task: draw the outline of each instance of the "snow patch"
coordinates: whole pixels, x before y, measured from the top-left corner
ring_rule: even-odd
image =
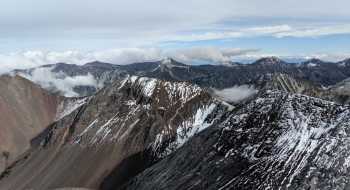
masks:
[[[62,102],[58,107],[55,118],[54,120],[56,121],[71,113],[78,108],[86,103],[86,100],[89,98],[85,98],[83,99],[79,99],[69,100],[65,102]]]
[[[162,63],[163,64],[170,64],[172,62],[170,58],[167,58],[163,60]]]

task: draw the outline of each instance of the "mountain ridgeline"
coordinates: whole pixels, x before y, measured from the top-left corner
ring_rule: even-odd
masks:
[[[161,61],[140,63],[135,63],[128,65],[116,65],[108,63],[94,62],[80,66],[61,63],[25,70],[16,70],[4,75],[20,75],[30,79],[34,77],[34,81],[40,85],[43,83],[42,79],[36,79],[34,76],[38,70],[43,69],[60,79],[64,79],[70,77],[84,76],[90,74],[92,75],[94,80],[89,84],[78,84],[72,87],[72,90],[80,96],[85,96],[94,94],[103,87],[120,78],[128,74],[156,78],[161,78],[174,81],[187,81],[192,82],[200,86],[208,88],[223,89],[232,87],[236,85],[241,85],[260,76],[277,72],[279,73],[292,75],[314,82],[327,86],[335,84],[350,77],[350,59],[334,63],[326,62],[316,59],[312,59],[308,61],[300,63],[287,63],[275,57],[267,57],[258,60],[251,64],[244,64],[228,62],[218,65],[201,65],[197,66],[184,64],[176,61],[170,58],[165,59]],[[45,88],[55,93],[63,95],[65,94],[54,82]]]
[[[0,109],[3,114],[0,118],[1,128],[0,150],[10,154],[9,159],[3,153],[3,171],[0,175],[0,189],[51,189],[73,187],[96,189],[278,189],[350,189],[350,105],[350,59],[335,63],[329,63],[314,59],[299,64],[290,64],[273,57],[261,59],[251,64],[244,64],[228,62],[214,66],[189,66],[170,59],[154,62],[119,65],[95,62],[80,66],[64,64],[47,65],[29,70],[15,70],[8,75],[18,74],[29,78],[41,72],[48,72],[62,81],[66,79],[70,81],[80,80],[79,76],[85,76],[91,83],[77,83],[73,90],[80,95],[92,95],[79,98],[68,98],[53,94],[20,76],[0,77]],[[257,93],[233,106],[214,95],[215,89],[229,88],[236,85],[244,85],[256,89]],[[53,92],[60,94],[60,86],[53,85],[48,88]],[[236,91],[229,96],[239,96]]]

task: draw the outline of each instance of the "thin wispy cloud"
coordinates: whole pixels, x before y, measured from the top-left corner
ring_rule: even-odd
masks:
[[[273,0],[261,1],[255,0],[249,1],[227,0],[212,1],[204,0],[199,3],[197,1],[151,0],[145,3],[134,0],[126,1],[103,1],[99,2],[90,0],[63,1],[43,1],[39,0],[27,1],[3,1],[0,10],[0,23],[2,27],[0,39],[0,53],[5,54],[15,52],[33,50],[65,52],[70,50],[89,51],[112,49],[124,47],[151,47],[157,44],[168,44],[171,48],[179,45],[170,42],[190,42],[194,43],[208,41],[206,45],[220,44],[216,40],[239,39],[266,36],[281,38],[288,37],[315,37],[344,34],[350,34],[348,9],[350,2],[346,0],[330,1],[323,0],[319,1],[314,0],[306,1],[277,1]],[[262,41],[259,45],[250,45],[264,49]],[[134,6],[141,3],[143,6]],[[328,51],[326,46],[323,51]]]
[[[243,49],[237,48],[233,49],[223,48],[219,48],[212,46],[206,46],[204,47],[194,47],[168,51],[164,52],[163,55],[173,58],[179,61],[186,62],[191,62],[196,59],[210,62],[214,62],[218,63],[228,61],[230,61],[232,57],[236,56],[241,55],[247,54],[251,52],[257,52],[261,50],[258,48],[253,48]]]

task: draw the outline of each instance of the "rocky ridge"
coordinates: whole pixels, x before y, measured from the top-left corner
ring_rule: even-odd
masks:
[[[268,91],[241,107],[237,107],[229,116],[195,136],[183,146],[173,154],[143,172],[123,187],[123,189],[258,189],[345,189],[350,188],[348,161],[350,157],[348,150],[350,111],[348,107],[343,107],[327,101],[302,95],[295,95],[279,91]]]
[[[31,150],[26,159],[22,158],[12,170],[11,174],[0,183],[1,188],[44,188],[77,187],[110,189],[118,187],[142,171],[158,162],[180,147],[194,135],[220,120],[228,110],[232,111],[233,107],[225,103],[197,85],[185,82],[171,82],[159,79],[132,76],[128,75],[105,88],[95,95],[85,99],[85,103],[78,106],[74,111],[58,120],[54,125],[52,130],[40,144]],[[43,180],[43,176],[51,180]],[[18,180],[24,183],[17,184]]]

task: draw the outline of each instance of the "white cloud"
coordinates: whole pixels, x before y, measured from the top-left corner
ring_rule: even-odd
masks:
[[[257,93],[258,91],[252,86],[250,87],[246,85],[241,85],[243,86],[236,86],[234,87],[221,90],[215,90],[214,93],[219,97],[225,101],[230,102],[234,102],[236,103],[241,101]]]
[[[98,89],[102,88],[102,86],[96,83],[98,82],[92,77],[94,76],[89,73],[86,75],[75,76],[73,77],[67,76],[63,73],[56,73],[52,72],[53,67],[48,67],[44,68],[37,68],[33,71],[31,75],[30,74],[26,74],[20,73],[21,76],[38,84],[44,88],[49,89],[55,89],[62,92],[64,96],[69,97],[78,97],[79,95],[78,93],[74,92],[73,88],[76,86],[81,86],[79,85],[88,86],[93,86]]]
[[[311,0],[307,1],[297,0],[293,1],[259,0],[244,1],[234,0],[221,0],[217,1],[203,0],[199,3],[195,1],[170,0],[166,1],[158,0],[150,0],[145,3],[134,0],[124,1],[117,0],[100,2],[89,0],[79,0],[71,1],[67,0],[42,2],[42,0],[20,1],[3,1],[0,10],[0,19],[0,23],[2,27],[1,34],[2,54],[14,51],[40,49],[50,49],[56,51],[65,51],[70,49],[79,50],[106,49],[120,47],[148,46],[169,41],[190,41],[237,38],[261,35],[309,37],[342,33],[348,33],[348,28],[342,26],[347,25],[350,18],[347,7],[350,7],[350,1],[346,0],[331,1],[327,0]],[[326,27],[337,28],[332,30]],[[84,4],[84,9],[80,8]]]
[[[266,34],[271,34],[286,31],[290,31],[291,29],[291,27],[289,25],[285,24],[284,25],[268,26],[258,27],[254,27],[242,29],[242,32],[246,32],[256,34],[261,34],[259,35]]]
[[[26,69],[36,67],[47,64],[54,64],[60,62],[71,64],[81,65],[98,60],[99,61],[106,62],[114,64],[130,64],[135,62],[150,61],[154,61],[161,60],[163,50],[154,46],[153,48],[144,49],[134,48],[126,48],[112,49],[104,51],[91,51],[87,52],[81,51],[69,51],[61,53],[57,52],[30,51],[22,52],[18,52],[12,53],[5,55],[0,55],[0,74],[8,72],[14,69]]]
[[[350,52],[324,52],[326,53],[308,54],[252,54],[240,55],[235,57],[235,60],[256,60],[265,57],[270,57],[274,56],[279,58],[280,59],[310,59],[315,58],[329,61],[333,61],[335,62],[350,58]]]
[[[234,48],[219,48],[212,46],[205,46],[203,47],[197,47],[165,51],[158,47],[154,47],[146,49],[134,48],[126,48],[112,49],[104,51],[90,51],[86,52],[82,51],[69,51],[61,53],[57,52],[52,52],[32,51],[11,53],[6,55],[0,55],[0,74],[6,73],[14,69],[25,69],[32,68],[47,64],[54,64],[60,62],[71,64],[82,65],[89,62],[98,61],[121,65],[134,63],[137,62],[158,61],[166,57],[170,57],[183,62],[190,62],[195,59],[216,62],[222,62],[230,60],[231,56],[243,55],[252,52],[260,51],[258,48],[250,48],[246,49]]]
[[[350,24],[346,24],[348,25],[329,26],[320,27],[308,29],[297,29],[289,30],[277,33],[276,36],[280,38],[283,37],[287,36],[300,37],[315,37],[327,35],[338,34],[350,34]]]
[[[221,62],[230,61],[231,57],[235,56],[242,55],[252,52],[256,52],[260,50],[259,48],[251,48],[247,49],[233,48],[227,49],[223,48],[219,48],[212,46],[205,46],[203,47],[199,47],[185,48],[176,50],[172,50],[164,52],[163,55],[169,57],[173,58],[176,60],[184,62],[191,62],[196,59],[201,60],[212,62]]]
[[[330,60],[342,60],[350,58],[350,52],[346,53],[344,52],[330,52],[326,53],[321,53],[314,55],[311,56],[311,58],[323,59]]]

